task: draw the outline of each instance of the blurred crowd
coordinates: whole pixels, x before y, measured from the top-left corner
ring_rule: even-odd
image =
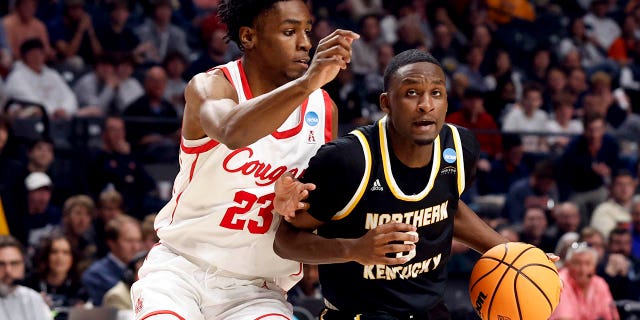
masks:
[[[377,105],[386,65],[394,54],[413,48],[428,50],[442,63],[447,74],[449,106],[447,121],[473,130],[482,148],[474,185],[462,196],[467,203],[509,240],[527,242],[559,255],[566,287],[605,286],[615,302],[640,301],[640,189],[638,185],[640,129],[640,1],[636,0],[316,0],[308,1],[316,18],[311,36],[314,44],[337,28],[354,30],[362,36],[354,43],[351,64],[324,88],[338,105],[341,135],[357,126],[371,123],[383,116]],[[145,254],[157,240],[152,218],[171,196],[171,178],[176,172],[184,98],[183,91],[191,76],[242,56],[236,44],[225,42],[226,27],[216,18],[216,0],[13,0],[0,3],[0,235],[11,235],[25,249],[21,283],[39,292],[58,319],[65,319],[68,308],[78,305],[106,305],[132,310],[127,291]],[[466,280],[479,254],[456,242],[448,266],[452,287],[445,298],[465,318],[473,313],[466,294]],[[305,279],[289,293],[290,301],[313,311],[322,305],[315,266],[305,266]],[[579,296],[567,303],[575,305],[586,302]]]

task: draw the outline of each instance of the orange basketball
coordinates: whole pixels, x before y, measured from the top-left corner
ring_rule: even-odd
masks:
[[[561,284],[556,267],[547,257],[543,251],[530,244],[516,242],[512,242],[496,246],[486,252],[477,262],[472,271],[469,284],[469,291],[472,305],[483,320],[544,320],[548,319],[559,302],[561,290]]]

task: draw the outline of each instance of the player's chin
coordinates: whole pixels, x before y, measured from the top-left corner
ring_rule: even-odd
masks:
[[[432,144],[434,142],[435,138],[429,137],[414,137],[414,143],[419,146],[424,146]]]

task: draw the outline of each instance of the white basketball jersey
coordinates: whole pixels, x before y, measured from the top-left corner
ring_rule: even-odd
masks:
[[[155,222],[155,227],[162,242],[180,253],[197,259],[224,271],[243,278],[259,277],[276,278],[301,275],[301,263],[280,258],[273,251],[274,237],[281,217],[273,212],[274,183],[284,172],[292,172],[296,177],[300,175],[320,146],[331,139],[331,102],[325,91],[319,89],[313,92],[278,130],[246,147],[232,150],[208,137],[197,140],[187,140],[183,138],[180,154],[180,170],[175,180],[171,201],[160,211]],[[252,98],[240,59],[218,67],[235,88],[240,103]]]

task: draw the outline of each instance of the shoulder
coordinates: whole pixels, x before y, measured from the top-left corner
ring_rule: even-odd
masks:
[[[194,96],[203,99],[210,97],[218,97],[222,98],[226,96],[228,98],[235,98],[237,101],[237,95],[234,88],[224,74],[222,70],[218,69],[215,69],[210,71],[198,73],[189,81],[185,89],[185,94],[188,100],[190,96]]]

